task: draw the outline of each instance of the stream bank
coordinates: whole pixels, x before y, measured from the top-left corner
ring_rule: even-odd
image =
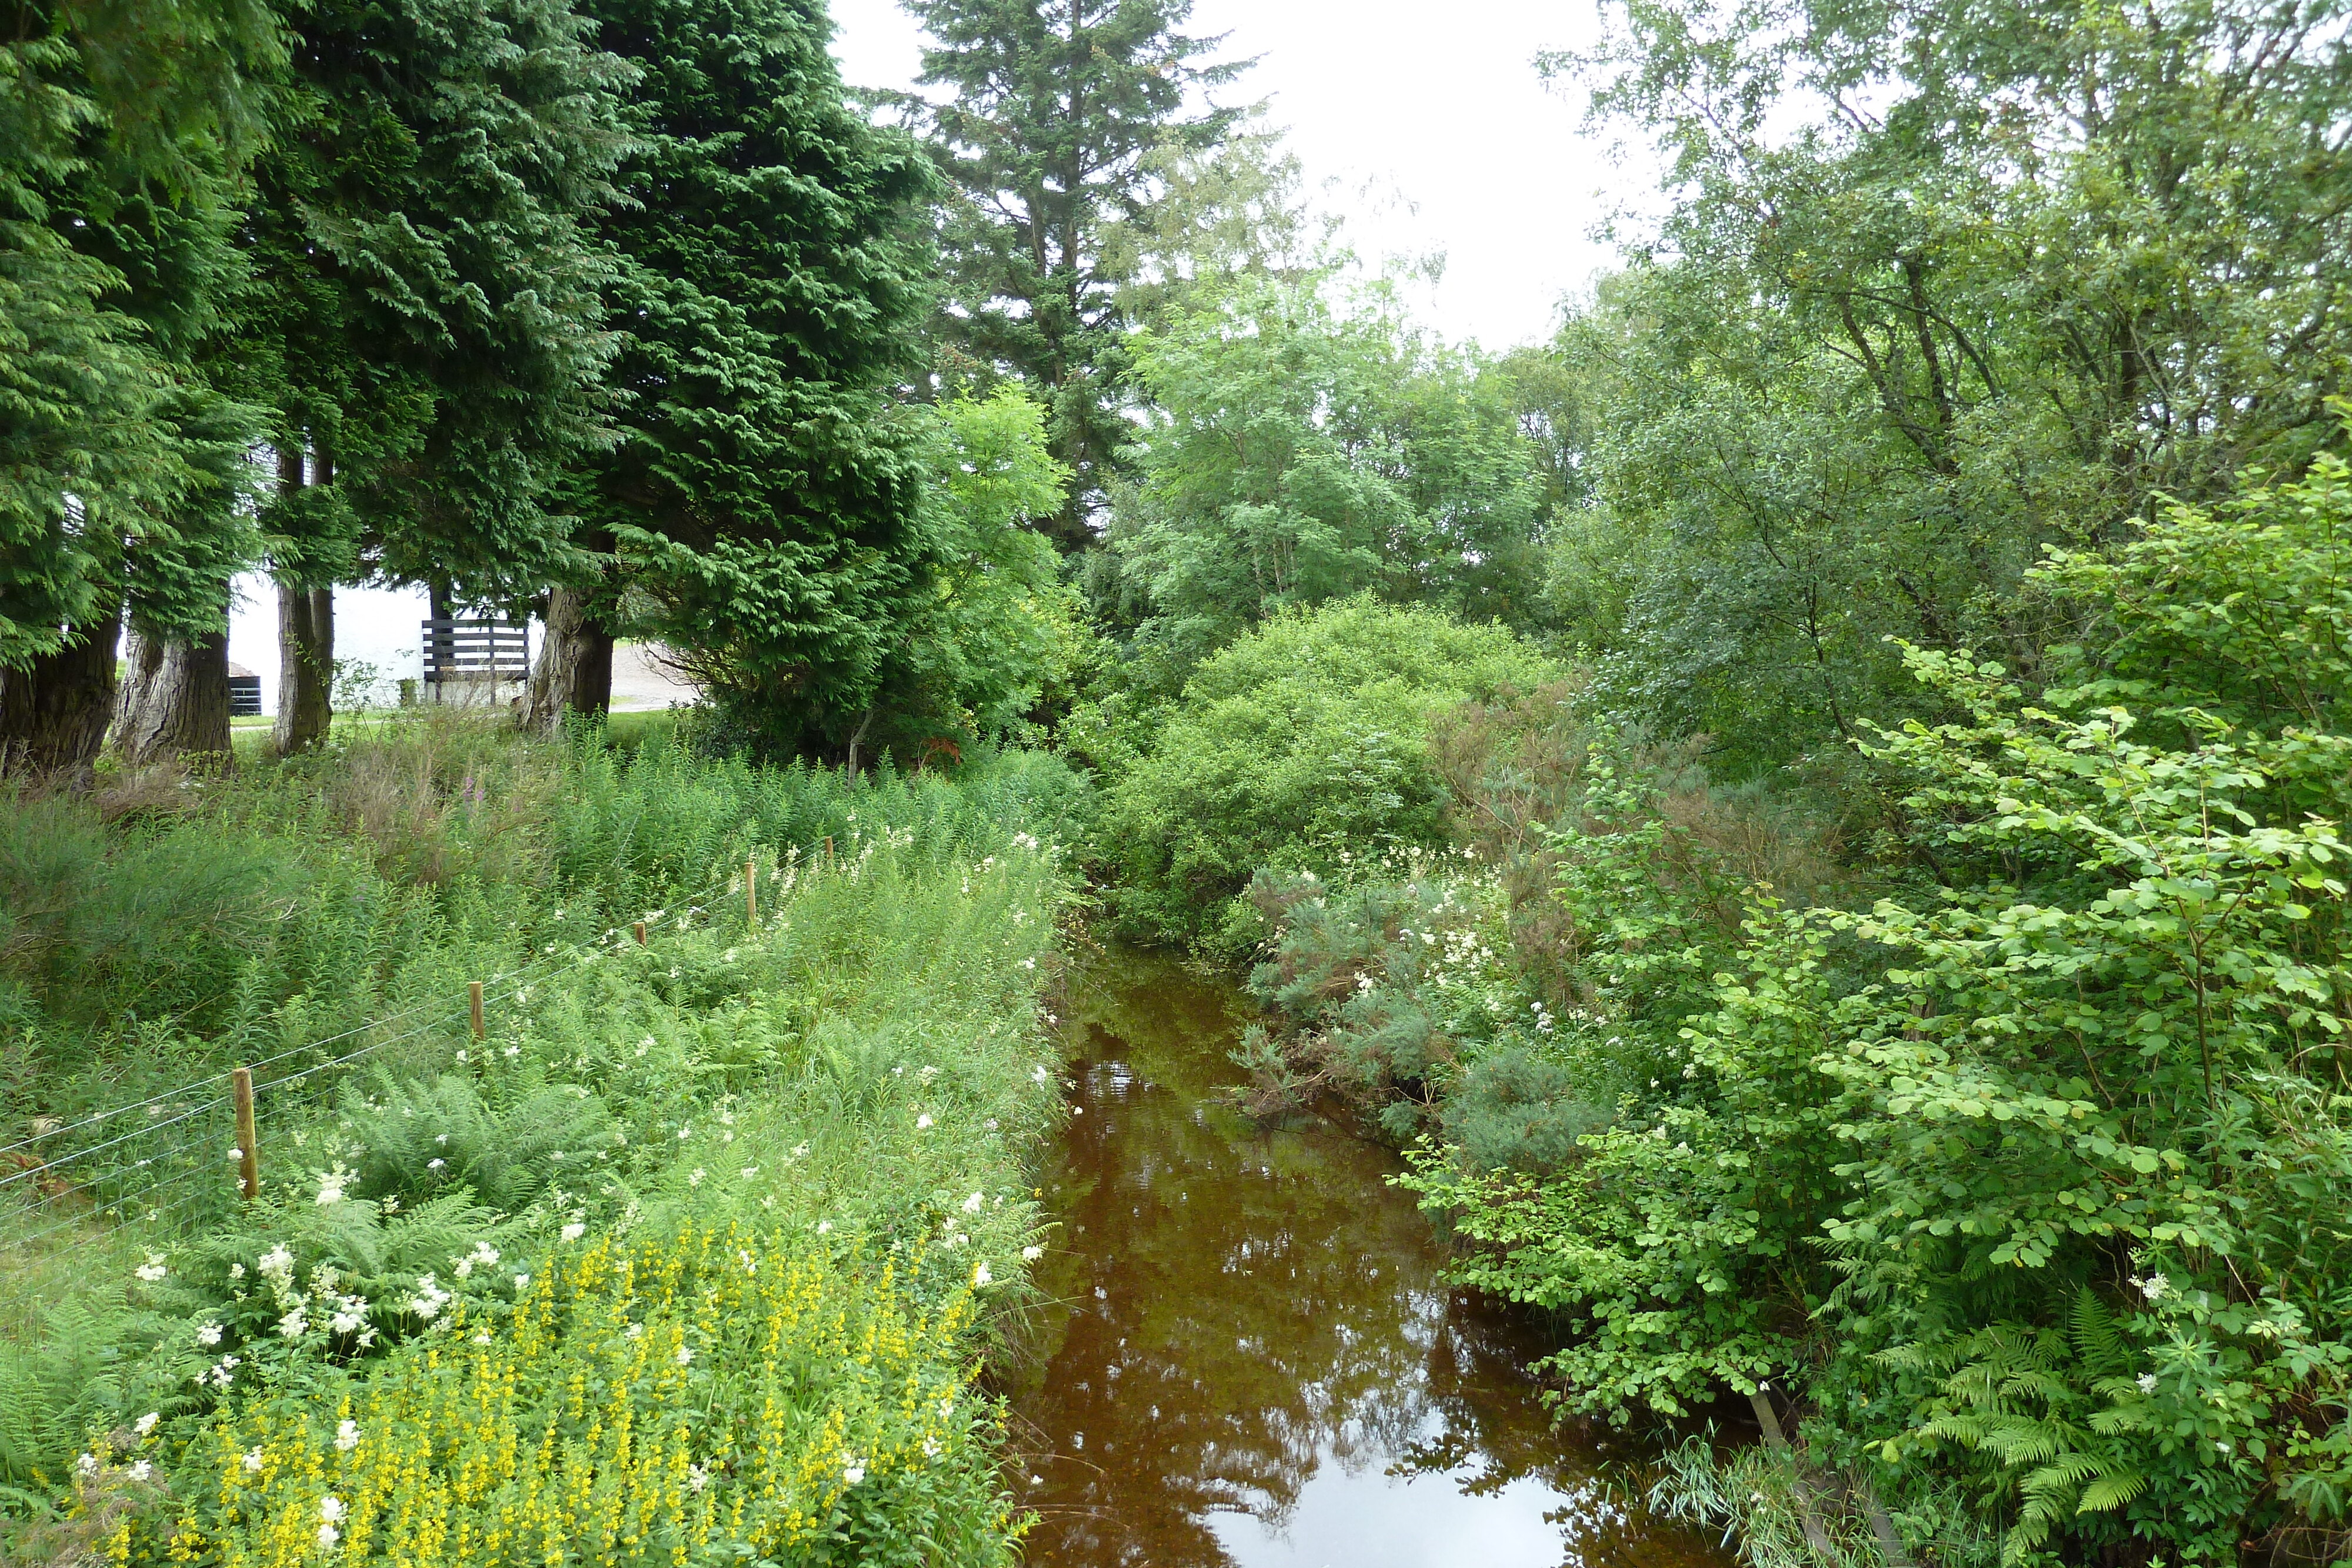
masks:
[[[1250,1012],[1244,997],[1160,955],[1116,949],[1087,959],[1071,977],[1064,1030],[1073,1113],[1045,1179],[1046,1211],[1060,1224],[1034,1277],[1045,1297],[1034,1351],[1011,1376],[1015,1448],[1029,1454],[1021,1499],[1040,1516],[1024,1554],[1038,1568],[1551,1568],[1570,1564],[1720,1568],[1731,1561],[1711,1539],[1640,1518],[1602,1484],[1611,1449],[1586,1432],[1553,1427],[1524,1365],[1544,1348],[1517,1317],[1444,1281],[1444,1250],[1410,1197],[1386,1184],[1400,1166],[1391,1154],[1311,1114],[1268,1130],[1228,1106],[1223,1093],[1242,1076],[1226,1058]]]

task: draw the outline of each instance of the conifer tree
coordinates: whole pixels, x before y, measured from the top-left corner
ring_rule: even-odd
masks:
[[[604,41],[645,73],[630,108],[635,148],[602,233],[626,256],[614,319],[627,333],[613,378],[625,393],[624,442],[582,475],[583,519],[612,549],[647,631],[681,651],[720,707],[774,744],[835,746],[875,687],[885,653],[924,569],[920,455],[915,434],[890,416],[890,392],[911,370],[929,295],[929,245],[920,225],[936,183],[919,148],[851,111],[826,46],[830,29],[820,0],[599,0]],[[567,630],[550,653],[576,668],[542,670],[541,713],[598,702],[595,679],[577,679],[579,663],[610,658],[610,606],[617,580],[576,575],[550,612]]]
[[[303,13],[298,66],[299,114],[260,166],[250,229],[257,286],[245,302],[240,367],[253,395],[275,408],[278,493],[268,515],[281,601],[281,751],[310,745],[324,732],[332,649],[331,585],[362,576],[434,586],[437,602],[519,602],[570,567],[572,518],[548,497],[566,466],[610,440],[603,373],[614,343],[601,321],[614,261],[587,227],[625,146],[617,102],[632,74],[624,62],[593,47],[593,25],[561,0],[401,0],[393,5],[331,0]]]
[[[226,197],[260,136],[284,43],[271,12],[244,0],[159,0],[131,8],[37,5],[21,10],[10,41],[0,42],[0,765],[70,772],[87,769],[103,737],[114,695],[116,649],[126,612],[147,636],[202,641],[225,628],[228,578],[253,557],[258,542],[240,504],[253,413],[220,394],[195,364],[237,271]]]
[[[930,36],[919,80],[952,95],[926,109],[938,159],[955,190],[943,225],[947,310],[935,324],[950,375],[1018,374],[1047,405],[1055,454],[1076,476],[1069,499],[1049,528],[1066,551],[1089,545],[1104,483],[1128,432],[1118,408],[1125,368],[1118,260],[1107,258],[1106,240],[1115,225],[1136,223],[1160,195],[1154,154],[1203,150],[1222,141],[1248,110],[1233,106],[1187,113],[1188,97],[1232,80],[1249,62],[1207,62],[1222,39],[1182,34],[1192,0],[908,0]]]

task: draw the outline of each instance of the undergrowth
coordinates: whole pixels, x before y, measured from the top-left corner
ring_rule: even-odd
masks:
[[[393,979],[474,941],[561,962],[560,974],[497,994],[487,1040],[456,1029],[418,1037],[350,1076],[307,1123],[270,1130],[261,1199],[180,1245],[121,1258],[110,1285],[69,1294],[33,1329],[0,1344],[0,1479],[18,1556],[264,1563],[397,1552],[409,1561],[680,1560],[709,1546],[779,1562],[956,1563],[1007,1560],[1020,1524],[993,1472],[998,1411],[971,1381],[1040,1243],[1024,1157],[1059,1112],[1058,1084],[1036,1012],[1066,879],[1041,837],[1070,800],[1066,773],[1017,755],[975,769],[970,782],[749,768],[667,752],[619,759],[593,749],[418,736],[438,757],[383,759],[382,775],[430,784],[456,849],[429,881],[388,830],[349,807],[332,763],[226,787],[224,800],[103,830],[110,855],[232,821],[302,871],[334,863],[422,905],[446,946],[392,966]],[[669,909],[657,901],[751,847],[830,838],[835,856],[787,862],[766,879],[756,928],[737,903]],[[468,791],[530,800],[476,833],[465,821]],[[124,1038],[96,1027],[71,1037],[99,1061]],[[641,947],[621,917],[650,915],[660,935]],[[480,836],[530,835],[490,856]]]

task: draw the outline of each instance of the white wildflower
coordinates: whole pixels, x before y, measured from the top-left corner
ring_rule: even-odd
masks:
[[[339,1422],[334,1446],[340,1451],[348,1453],[356,1448],[360,1440],[360,1432],[356,1420],[345,1419]]]
[[[220,1324],[215,1322],[208,1321],[198,1325],[194,1332],[195,1342],[200,1347],[208,1348],[218,1346],[223,1337],[223,1331]]]
[[[450,1292],[439,1287],[435,1274],[427,1273],[419,1277],[416,1289],[408,1304],[408,1310],[427,1322],[435,1321],[451,1299]]]
[[[157,1252],[149,1252],[146,1262],[134,1270],[135,1277],[144,1282],[152,1283],[160,1281],[167,1276],[168,1269],[163,1255]]]
[[[845,1463],[843,1473],[845,1484],[855,1486],[862,1482],[866,1473],[864,1465],[853,1459]]]
[[[564,1225],[560,1231],[560,1238],[562,1242],[568,1243],[579,1240],[584,1234],[586,1227],[583,1222],[574,1221]]]
[[[928,1130],[934,1124],[933,1118],[927,1113],[919,1114],[916,1123],[917,1130]]]
[[[982,1192],[976,1191],[964,1199],[961,1206],[961,1211],[966,1214],[978,1213],[983,1206],[984,1198]]]
[[[973,1279],[974,1286],[984,1287],[992,1283],[992,1274],[985,1262],[981,1262],[975,1269]]]
[[[1043,1257],[1045,1249],[1041,1245],[1033,1245],[1023,1248],[1022,1256],[1025,1261],[1034,1262]]]
[[[264,1448],[258,1445],[242,1454],[242,1467],[247,1473],[260,1473],[264,1465]]]
[[[689,1365],[694,1358],[694,1352],[691,1347],[681,1345],[677,1350],[675,1357],[677,1364],[682,1367]]]
[[[160,1421],[160,1412],[151,1411],[139,1417],[133,1425],[133,1429],[137,1436],[143,1438],[152,1432]]]

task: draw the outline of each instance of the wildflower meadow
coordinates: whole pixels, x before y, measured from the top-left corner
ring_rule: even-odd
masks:
[[[0,1467],[13,1506],[11,1549],[40,1561],[91,1552],[111,1563],[989,1563],[1011,1560],[1023,1519],[997,1473],[1002,1413],[974,1376],[1045,1244],[1025,1162],[1062,1113],[1042,996],[1067,884],[1052,830],[1067,779],[1022,758],[972,768],[969,783],[779,772],[666,753],[633,758],[489,739],[479,770],[533,800],[488,805],[529,839],[486,874],[485,832],[448,828],[455,875],[425,890],[448,946],[482,943],[505,913],[513,947],[562,966],[494,993],[481,1037],[459,1025],[352,1066],[300,1124],[266,1126],[262,1191],[184,1235],[87,1239],[120,1272],[47,1285],[48,1308],[0,1359]],[[243,815],[270,854],[364,860],[387,896],[402,889],[397,838],[377,843],[281,779],[275,802],[246,797],[202,808]],[[757,895],[678,905],[671,891],[750,860]],[[350,976],[354,991],[459,956],[425,946]],[[164,822],[115,852],[148,852],[187,824]]]

